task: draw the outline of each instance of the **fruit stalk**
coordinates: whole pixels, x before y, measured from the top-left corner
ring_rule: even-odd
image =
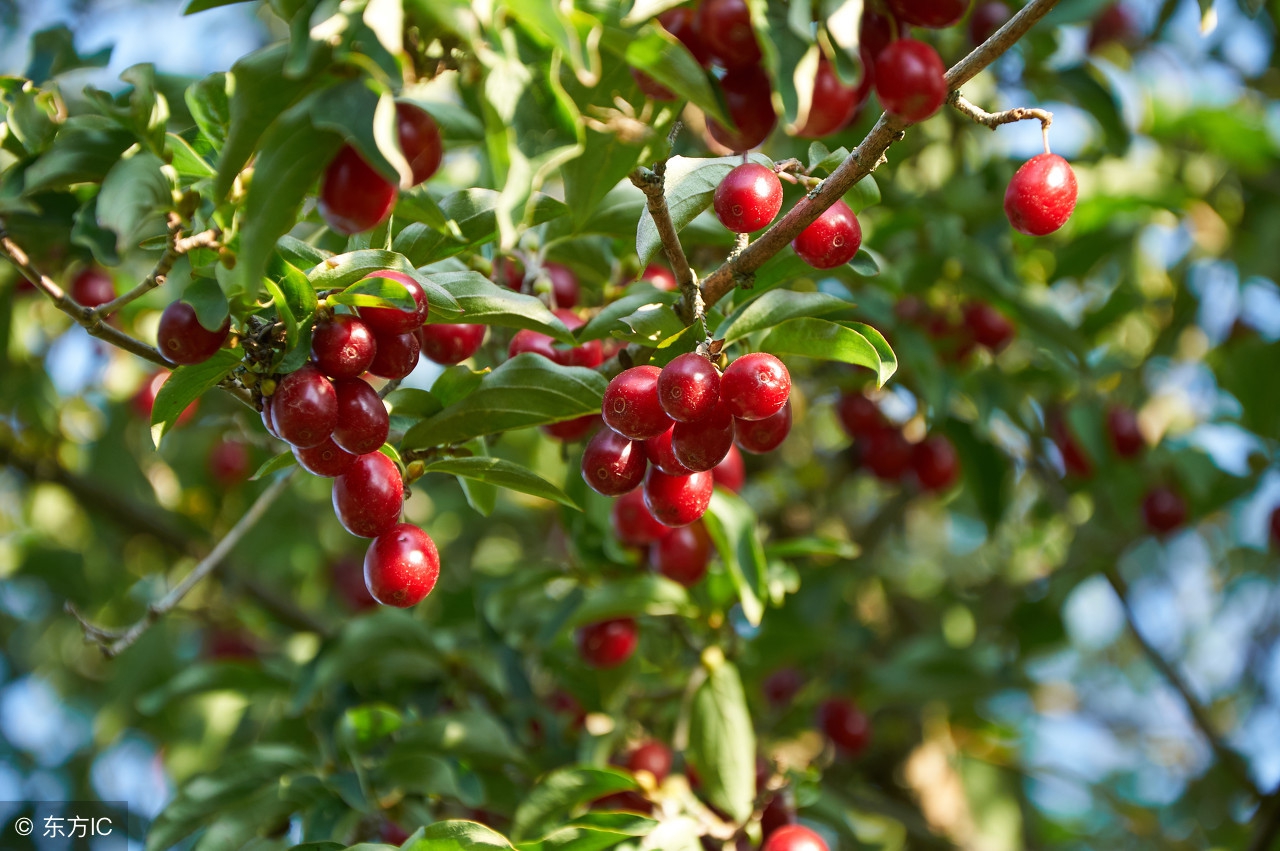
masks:
[[[994,131],[999,126],[1024,120],[1037,120],[1041,122],[1045,140],[1045,152],[1049,153],[1048,131],[1054,117],[1051,112],[1037,108],[1015,108],[995,113],[989,113],[969,101],[957,90],[953,90],[947,101],[958,111],[976,122]]]
[[[103,319],[164,283],[166,278],[180,257],[197,248],[217,248],[220,232],[216,229],[211,229],[186,237],[180,237],[182,225],[176,214],[170,213],[169,218],[169,229],[168,242],[165,251],[149,275],[141,282],[127,292],[95,309],[95,318]]]

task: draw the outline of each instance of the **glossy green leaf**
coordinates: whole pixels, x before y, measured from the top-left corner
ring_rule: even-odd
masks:
[[[256,481],[279,471],[295,466],[297,461],[295,456],[291,450],[280,453],[261,465],[248,480]]]
[[[520,842],[545,835],[564,821],[567,814],[579,806],[613,793],[637,789],[636,781],[630,775],[615,769],[584,767],[569,767],[556,770],[541,778],[516,809],[511,832],[514,840]]]
[[[372,274],[386,270],[396,271],[413,278],[423,289],[429,305],[429,318],[433,320],[440,318],[447,319],[460,316],[461,308],[453,296],[428,276],[416,270],[407,258],[397,252],[378,249],[363,249],[329,257],[307,271],[307,276],[316,290],[349,289],[355,284],[368,279],[367,292],[391,292],[398,296],[394,288],[387,288],[381,282],[389,280],[385,278],[367,278]],[[407,301],[399,304],[403,308],[411,307]],[[398,285],[401,291],[407,294],[402,285]],[[394,296],[390,302],[398,303]],[[354,290],[359,294],[366,290]]]
[[[242,352],[223,348],[219,350],[208,360],[199,364],[181,366],[175,369],[157,393],[151,414],[151,432],[154,444],[158,446],[161,440],[172,428],[177,419],[188,406],[206,392],[216,386],[240,364]]]
[[[710,665],[706,680],[695,693],[690,720],[689,757],[697,769],[702,782],[702,791],[708,800],[736,819],[745,820],[752,812],[755,795],[755,776],[756,740],[739,672],[732,662],[722,660]]]
[[[817,359],[837,361],[865,367],[876,373],[878,385],[883,385],[897,370],[897,359],[882,335],[865,325],[858,323],[840,323],[814,318],[791,319],[778,325],[767,335],[761,345],[762,350],[779,355],[795,355]]]
[[[688,616],[694,611],[688,592],[683,586],[661,575],[644,574],[608,582],[587,591],[585,599],[574,612],[568,626],[576,627],[620,617],[653,616]]]
[[[823,293],[796,292],[785,290],[771,290],[744,304],[727,317],[715,331],[715,336],[723,340],[728,345],[753,333],[775,327],[789,320],[804,317],[820,317],[851,310],[855,306],[852,302]]]
[[[424,828],[421,835],[403,846],[403,851],[490,851],[494,849],[501,851],[508,851],[513,847],[502,835],[479,823],[459,820],[449,820],[434,823]]]
[[[432,275],[430,279],[452,295],[461,309],[463,318],[469,323],[535,330],[551,337],[559,342],[572,345],[575,341],[574,336],[538,297],[519,293],[495,284],[476,271],[440,273]]]
[[[458,457],[434,461],[426,465],[425,473],[440,473],[479,481],[546,499],[580,510],[576,502],[557,487],[525,467],[503,459],[490,457]]]
[[[742,498],[718,487],[713,494],[709,508],[702,520],[737,591],[744,615],[753,626],[758,626],[762,621],[764,610],[766,560],[758,534],[758,520],[753,509]]]

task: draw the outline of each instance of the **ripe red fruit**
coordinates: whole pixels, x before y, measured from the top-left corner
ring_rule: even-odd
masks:
[[[292,452],[300,467],[316,476],[332,478],[347,472],[355,463],[357,456],[339,447],[331,437],[317,446],[305,448],[292,447]]]
[[[359,456],[349,470],[335,479],[332,495],[334,510],[340,522],[351,534],[372,539],[391,529],[398,521],[403,504],[403,479],[395,463],[385,455],[376,451]]]
[[[857,254],[862,242],[862,230],[856,215],[844,201],[838,200],[807,227],[792,242],[792,247],[804,262],[817,269],[828,269],[837,267],[849,262]]]
[[[1067,475],[1083,478],[1092,477],[1093,469],[1091,460],[1077,441],[1063,418],[1059,415],[1055,415],[1049,421],[1049,431],[1062,456],[1064,468]]]
[[[696,522],[690,525],[672,530],[650,546],[650,562],[658,573],[688,588],[698,584],[706,574],[712,551],[712,542],[702,522]]]
[[[738,493],[741,489],[745,482],[745,464],[741,453],[736,445],[731,447],[725,459],[712,470],[715,485],[719,485],[734,493]]]
[[[408,311],[393,307],[371,307],[367,306],[358,308],[359,317],[376,336],[401,334],[414,331],[425,322],[428,314],[428,302],[421,286],[412,276],[392,270],[384,270],[370,274],[367,278],[385,278],[399,283],[405,287],[415,304],[415,310]]]
[[[597,414],[589,414],[582,417],[542,426],[541,431],[554,439],[567,443],[574,442],[587,436],[602,424],[601,417]]]
[[[575,636],[580,657],[589,665],[596,668],[612,668],[621,665],[633,654],[638,642],[638,626],[632,618],[622,618],[601,622],[580,628]]]
[[[709,417],[715,410],[719,399],[720,373],[709,359],[696,353],[687,353],[678,356],[661,369],[657,382],[657,390],[659,402],[666,414],[678,423],[694,422]]]
[[[520,354],[528,352],[536,354],[561,365],[594,368],[600,365],[604,359],[603,347],[599,340],[593,340],[571,348],[557,348],[554,340],[547,335],[524,328],[514,335],[508,350],[508,357],[513,358]],[[568,309],[558,309],[553,312],[562,322],[568,330],[572,331],[584,325],[584,321]]]
[[[633,67],[630,71],[640,91],[648,97],[658,101],[675,101],[675,94],[647,74]]]
[[[169,304],[162,313],[157,332],[157,346],[161,354],[171,363],[182,365],[198,364],[207,360],[222,347],[228,336],[230,325],[229,316],[224,320],[219,328],[211,331],[200,324],[193,306],[181,301],[176,301]]]
[[[1087,48],[1091,52],[1106,44],[1113,43],[1130,44],[1137,40],[1138,34],[1137,22],[1131,12],[1122,3],[1116,3],[1107,8],[1095,19],[1088,36]]]
[[[398,523],[374,539],[369,546],[364,559],[364,576],[369,593],[379,602],[385,605],[406,608],[416,605],[432,591],[438,579],[440,565],[438,551],[432,539],[419,527],[406,523]]]
[[[760,420],[772,416],[782,409],[789,397],[791,388],[791,380],[785,365],[776,357],[767,353],[759,352],[745,355],[732,362],[721,377],[720,397],[734,417],[746,420]]]
[[[347,556],[334,561],[330,567],[330,578],[341,599],[351,611],[358,612],[376,606],[377,602],[370,594],[364,581],[362,561]]]
[[[277,434],[284,440],[296,446],[305,448],[319,445],[330,437],[337,422],[338,412],[336,391],[328,379],[314,366],[306,365],[282,378],[271,400],[271,418]]]
[[[223,489],[230,489],[246,481],[252,472],[249,450],[245,443],[235,440],[219,440],[211,449],[208,458],[208,468],[211,476]]]
[[[707,66],[711,61],[711,56],[707,46],[698,28],[697,13],[693,8],[685,6],[670,9],[659,15],[657,19],[662,26],[688,49],[701,66]]]
[[[920,122],[933,115],[944,104],[947,94],[944,65],[932,46],[913,39],[905,38],[890,43],[876,58],[875,89],[884,109],[910,122]]]
[[[337,406],[337,417],[332,437],[337,446],[354,455],[364,455],[380,448],[386,441],[389,431],[389,416],[385,406],[375,390],[364,380],[356,378],[345,378],[334,382]]]
[[[767,701],[775,707],[784,707],[789,705],[804,684],[804,678],[800,671],[791,667],[784,667],[773,672],[762,682],[762,691]]]
[[[727,229],[736,233],[750,233],[763,229],[773,221],[780,209],[783,201],[783,192],[780,180],[773,170],[757,163],[750,162],[734,167],[721,181],[714,192],[713,205],[716,216]]]
[[[846,432],[853,438],[862,437],[886,429],[889,424],[875,402],[858,392],[845,392],[841,397],[837,407],[837,414]]]
[[[622,544],[629,546],[647,546],[671,534],[672,530],[658,522],[652,515],[644,503],[643,493],[636,489],[618,498],[611,507],[611,527],[615,535]]]
[[[319,204],[320,213],[333,231],[343,235],[350,235],[370,229],[386,219],[390,214],[397,198],[397,187],[368,164],[351,145],[345,145],[325,169],[320,189]]]
[[[375,356],[376,340],[370,328],[355,315],[339,314],[317,323],[313,332],[311,348],[312,359],[321,372],[333,379],[359,376],[368,369]]]
[[[1001,0],[992,0],[981,4],[974,9],[969,22],[969,31],[971,40],[975,45],[983,43],[988,39],[1011,18],[1012,12],[1006,3]]]
[[[611,429],[601,429],[588,443],[584,450],[581,466],[584,481],[596,492],[606,496],[619,496],[637,488],[643,480],[647,466],[647,461],[643,444],[626,438]]]
[[[104,270],[95,266],[91,266],[80,271],[71,282],[69,293],[72,299],[82,307],[95,308],[112,301],[116,296],[114,283],[110,275]]]
[[[686,475],[692,471],[685,467],[676,457],[672,444],[673,440],[674,426],[662,434],[644,441],[646,455],[650,463],[669,475]]]
[[[714,140],[733,151],[747,151],[761,144],[775,127],[777,118],[772,102],[772,89],[767,75],[758,65],[731,71],[719,82],[724,95],[728,117],[732,120],[735,129],[729,129],[713,120],[708,120],[708,131]]]
[[[796,823],[796,811],[788,804],[785,793],[780,792],[770,797],[761,814],[760,822],[762,838],[766,840],[779,829]]]
[[[959,22],[969,8],[970,0],[888,0],[888,4],[893,13],[902,21],[914,25],[928,28],[939,29],[949,27]]]
[[[1060,229],[1070,217],[1076,206],[1078,191],[1075,175],[1067,161],[1058,155],[1045,153],[1037,156],[1022,165],[1011,180],[1004,201],[1005,212],[1012,226],[1021,233],[1034,236],[1046,235]]]
[[[368,371],[373,375],[388,379],[400,379],[410,374],[416,367],[419,361],[421,343],[416,330],[399,334],[380,334],[376,336],[376,351]]]
[[[158,370],[138,388],[131,400],[134,409],[138,416],[146,422],[150,421],[156,397],[160,390],[171,374],[168,370]],[[178,417],[175,423],[175,427],[184,425],[193,419],[198,408],[199,399],[191,402]]]
[[[627,761],[627,769],[633,773],[640,771],[648,771],[657,783],[661,783],[670,773],[673,761],[673,755],[670,749],[660,742],[650,740],[641,745],[631,752]]]
[[[438,125],[429,113],[417,106],[406,102],[397,102],[396,107],[399,145],[411,168],[414,185],[424,182],[437,171],[442,161],[443,147]]]
[[[543,271],[550,279],[552,286],[552,293],[555,306],[561,309],[571,308],[579,304],[580,294],[580,287],[576,275],[567,267],[558,263],[548,262],[543,265]]]
[[[841,750],[854,754],[864,751],[869,743],[870,735],[869,718],[849,700],[834,698],[825,701],[819,706],[817,715],[818,723],[822,730]]]
[[[502,284],[518,293],[522,288],[524,277],[524,267],[519,259],[512,257],[499,257],[494,260],[492,276],[495,282]]]
[[[815,78],[811,106],[805,124],[795,132],[798,137],[813,139],[822,138],[841,129],[850,121],[862,100],[859,87],[845,85],[839,78],[834,67],[825,56],[821,56]]]
[[[675,291],[678,287],[678,283],[672,271],[662,266],[651,264],[644,269],[639,281],[647,281],[657,289],[663,291]]]
[[[421,327],[418,331],[421,353],[434,362],[445,365],[457,364],[473,356],[482,344],[486,331],[486,326],[467,324],[429,324]]]
[[[1178,493],[1167,487],[1155,487],[1148,492],[1142,503],[1142,510],[1145,523],[1150,530],[1158,534],[1168,533],[1182,526],[1186,522],[1187,510],[1185,502]]]
[[[910,469],[913,453],[911,445],[900,432],[894,429],[887,429],[865,436],[861,457],[862,463],[878,478],[885,481],[891,481],[899,479]]]
[[[789,399],[780,411],[765,419],[752,421],[735,419],[735,431],[736,443],[743,451],[753,454],[766,454],[778,448],[788,435],[792,425],[792,409]]]
[[[644,479],[644,503],[656,520],[668,527],[680,527],[689,525],[701,517],[708,509],[715,481],[710,472],[698,472],[683,476],[671,476],[651,467]]]
[[[602,415],[606,424],[621,435],[634,440],[645,440],[659,435],[671,427],[673,422],[664,410],[659,400],[658,382],[661,371],[657,366],[645,365],[633,367],[624,371],[610,381],[602,401]]]
[[[755,65],[761,58],[760,48],[751,21],[749,8],[744,0],[701,0],[697,10],[697,29],[710,55],[729,70]]]
[[[829,851],[828,847],[821,837],[808,828],[797,824],[790,824],[778,828],[770,835],[762,847],[760,851]]]
[[[893,41],[895,29],[891,16],[880,14],[868,5],[864,5],[864,9],[860,25],[859,45],[874,59]]]
[[[1013,339],[1015,332],[1014,326],[1008,319],[991,305],[981,302],[974,302],[965,307],[963,313],[964,322],[970,333],[974,342],[996,352],[1001,350]]]
[[[1123,458],[1131,458],[1140,453],[1146,445],[1135,414],[1127,408],[1117,406],[1111,408],[1108,413],[1107,422],[1112,445],[1117,455]]]
[[[914,447],[912,457],[912,467],[921,486],[928,490],[935,491],[945,490],[955,482],[959,473],[959,458],[951,441],[943,435],[932,435]]]

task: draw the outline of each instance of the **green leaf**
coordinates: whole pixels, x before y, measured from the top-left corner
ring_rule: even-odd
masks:
[[[297,463],[296,458],[292,451],[286,451],[277,455],[266,462],[250,477],[249,481],[257,481],[273,473],[292,467]]]
[[[652,305],[673,305],[680,300],[680,294],[661,291],[644,282],[629,288],[626,295],[606,305],[584,326],[577,331],[576,338],[579,343],[610,337],[614,332],[626,333],[631,326],[621,321],[643,308]]]
[[[418,271],[407,258],[398,252],[378,249],[363,249],[327,258],[306,272],[315,290],[345,289],[374,273],[386,270],[396,271],[412,277],[422,288],[429,304],[429,319],[434,320],[441,318],[448,319],[459,316],[463,312],[454,297],[431,278]],[[379,282],[389,280],[384,278],[375,278],[368,286],[375,290],[383,287]],[[408,302],[401,302],[402,306],[409,307]]]
[[[187,88],[184,98],[186,104],[202,135],[216,150],[220,150],[225,143],[230,122],[230,104],[227,93],[227,75],[223,72],[216,72],[194,83]]]
[[[188,185],[202,179],[210,177],[214,174],[214,169],[186,140],[176,134],[168,133],[166,137],[166,152],[172,157],[171,164],[182,180],[183,185]]]
[[[690,720],[689,755],[702,780],[702,791],[708,800],[739,821],[745,821],[750,816],[755,795],[755,765],[756,741],[739,673],[731,662],[721,659],[709,666],[707,679],[698,689],[694,698]]]
[[[31,59],[24,76],[38,86],[65,72],[81,68],[99,68],[108,66],[112,50],[109,46],[86,56],[79,54],[74,45],[74,35],[66,25],[61,24],[36,32],[31,38]]]
[[[459,444],[478,436],[572,419],[599,411],[607,380],[596,371],[578,367],[563,367],[535,354],[525,353],[507,361],[482,379],[478,388],[465,398],[409,430],[402,443],[406,449],[423,449],[436,446]]]
[[[802,318],[785,321],[772,330],[761,344],[762,350],[779,355],[795,355],[823,360],[832,360],[867,367],[876,373],[878,385],[882,386],[895,373],[897,366],[896,358],[882,335],[865,325],[858,323],[837,323],[822,319]]]
[[[764,555],[767,560],[817,557],[827,557],[845,560],[850,560],[857,557],[861,549],[856,543],[831,538],[813,537],[803,537],[774,542],[764,546]]]
[[[355,148],[368,165],[388,180],[406,188],[413,184],[412,169],[399,148],[395,104],[392,93],[372,77],[363,77],[343,82],[320,91],[310,101],[311,122],[316,128],[336,133]]]
[[[562,343],[571,345],[576,342],[574,336],[539,298],[519,293],[493,283],[476,271],[439,273],[432,276],[433,281],[454,297],[462,312],[462,317],[467,323],[529,329],[545,334]]]
[[[522,756],[505,727],[490,713],[478,710],[463,710],[451,712],[440,712],[402,731],[398,744],[403,748],[455,754],[462,757],[493,762],[521,762]]]
[[[1003,516],[1006,506],[1010,504],[1013,486],[1012,468],[1008,457],[989,441],[980,440],[969,425],[955,420],[948,420],[941,428],[955,446],[964,480],[975,500],[988,529],[995,530]],[[1100,459],[1106,455],[1096,455]]]
[[[741,498],[718,487],[713,493],[710,505],[703,519],[707,530],[737,591],[744,615],[753,626],[758,626],[762,621],[764,610],[762,600],[765,595],[765,578],[767,563],[758,535],[758,521],[753,509]]]
[[[520,843],[518,851],[606,851],[632,838],[648,836],[659,823],[654,819],[628,812],[588,812],[559,828],[552,831],[540,840]]]
[[[395,238],[392,249],[405,255],[414,265],[425,266],[453,256],[466,250],[472,250],[497,238],[498,230],[497,210],[500,203],[500,193],[492,190],[477,188],[452,193],[440,201],[440,208],[451,224],[449,229],[460,237],[448,236],[423,224],[415,223],[405,227]],[[549,196],[534,193],[527,225],[537,225],[567,214],[570,210],[565,204]]]
[[[877,277],[880,273],[880,265],[875,256],[864,248],[861,248],[849,265],[857,274],[863,277]]]
[[[42,190],[62,188],[78,183],[97,183],[116,165],[124,151],[136,142],[133,135],[106,116],[94,115],[80,115],[69,118],[63,125],[43,155],[26,170],[23,176],[23,192],[28,195]]]
[[[856,214],[880,203],[882,199],[880,189],[873,175],[866,175],[845,193],[843,199]],[[840,151],[844,151],[843,147]]]
[[[154,154],[141,152],[120,161],[105,175],[98,197],[96,210],[99,225],[117,233],[117,249],[121,254],[135,248],[144,237],[164,232],[164,221],[162,213],[173,206],[173,186],[162,170],[163,162]]]
[[[328,296],[326,300],[329,304],[340,304],[361,307],[389,307],[411,312],[416,306],[413,298],[404,284],[394,279],[378,276],[363,279],[345,289],[341,292]]]
[[[483,482],[550,500],[580,510],[578,504],[557,487],[527,468],[504,459],[489,457],[461,457],[437,460],[426,465],[425,471],[446,474]]]
[[[564,821],[567,814],[578,807],[610,794],[638,789],[635,779],[621,770],[589,767],[572,767],[555,770],[541,779],[516,809],[512,826],[512,838],[519,842],[546,835],[551,829]],[[754,754],[749,776],[754,783]]]
[[[728,345],[753,333],[774,327],[788,320],[805,317],[818,317],[853,309],[854,303],[822,292],[795,292],[787,290],[771,290],[739,307],[721,323],[714,335]]]
[[[199,324],[207,330],[214,331],[220,328],[229,315],[229,305],[226,298],[216,280],[209,278],[196,278],[184,289],[181,299],[194,309]]]
[[[605,48],[619,56],[628,66],[644,73],[673,93],[677,98],[692,102],[711,117],[725,124],[729,122],[723,106],[710,83],[706,72],[684,45],[659,26],[644,27],[639,33],[628,33],[606,26],[602,42]]]
[[[589,128],[585,132],[585,149],[581,155],[565,164],[561,171],[564,183],[566,202],[571,212],[575,230],[581,230],[592,217],[606,195],[637,166],[643,146],[624,143],[616,133],[602,133]]]
[[[434,823],[424,828],[421,836],[402,846],[403,851],[486,851],[486,849],[500,849],[508,851],[513,847],[502,835],[479,823],[459,820],[448,820]]]
[[[158,446],[161,440],[172,428],[177,419],[188,406],[207,391],[216,386],[240,364],[242,352],[223,348],[203,363],[178,367],[163,384],[156,396],[151,415],[151,432],[154,443]]]
[[[618,338],[648,346],[653,346],[685,332],[686,327],[676,314],[672,306],[679,301],[679,294],[671,293],[638,308],[630,314],[619,319],[623,330],[614,330],[613,335]]]
[[[184,10],[183,15],[191,15],[196,13],[214,8],[246,2],[251,2],[251,0],[191,0]]]
[[[683,586],[665,577],[648,573],[606,583],[588,591],[584,600],[575,611],[567,626],[576,627],[622,617],[633,617],[641,615],[660,616],[678,615],[689,616],[695,611],[687,591]]]
[[[278,240],[276,249],[282,259],[300,269],[309,269],[333,256],[331,252],[323,250],[289,235],[285,235]]]

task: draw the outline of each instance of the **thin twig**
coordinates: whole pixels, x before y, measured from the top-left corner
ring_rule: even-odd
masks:
[[[1026,120],[1037,120],[1041,123],[1046,153],[1049,152],[1048,132],[1053,120],[1052,112],[1037,108],[1015,108],[995,113],[989,113],[967,100],[959,91],[955,90],[950,95],[948,101],[958,111],[976,122],[994,131],[999,126]]]
[[[1280,785],[1263,798],[1254,817],[1253,822],[1255,828],[1246,851],[1271,851],[1280,832]]]
[[[197,248],[214,248],[218,246],[219,230],[211,229],[183,238],[179,236],[182,226],[181,220],[176,214],[170,213],[168,225],[169,232],[167,248],[151,272],[144,280],[127,292],[95,309],[96,318],[101,319],[110,315],[164,283],[168,275],[180,257]]]
[[[653,169],[637,169],[629,175],[631,182],[645,194],[648,208],[657,230],[669,262],[684,299],[677,312],[686,324],[690,324],[703,314],[702,293],[682,247],[665,199],[665,182],[666,160],[657,163]]]

